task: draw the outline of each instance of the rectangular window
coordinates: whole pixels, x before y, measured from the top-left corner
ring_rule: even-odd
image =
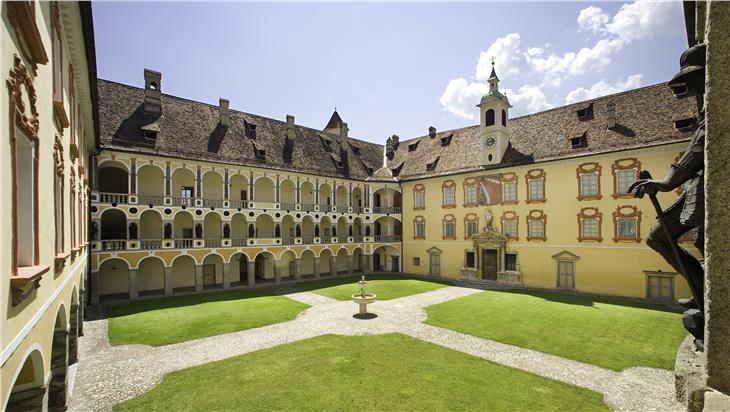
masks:
[[[517,182],[503,182],[503,202],[517,202]]]
[[[477,204],[477,189],[475,185],[468,185],[470,186],[465,186],[465,204],[468,205],[473,205]]]
[[[470,268],[476,268],[476,252],[471,251],[467,251],[465,257],[465,267]]]
[[[15,176],[17,187],[14,209],[16,216],[16,243],[17,267],[32,266],[36,264],[36,223],[35,210],[37,206],[36,202],[35,163],[36,150],[35,143],[24,134],[20,129],[16,128],[15,151]]]
[[[528,220],[528,236],[531,238],[545,238],[545,229],[543,220]]]
[[[419,191],[414,192],[414,208],[419,209],[421,209],[425,208],[425,191],[421,190]]]
[[[413,257],[413,265],[416,266],[420,266],[420,257]]]
[[[415,237],[418,238],[425,238],[425,223],[421,222],[417,223],[415,223]]]
[[[57,254],[61,254],[64,248],[63,241],[63,220],[64,216],[63,211],[63,175],[56,174],[54,187],[55,191],[55,223],[56,235],[55,242]]]
[[[76,230],[76,197],[75,192],[73,187],[70,196],[70,221],[71,243],[71,247],[75,249],[77,247]]]
[[[581,238],[592,239],[599,239],[599,219],[581,219],[580,222]]]
[[[598,173],[589,173],[585,174],[580,174],[580,197],[592,197],[599,196],[598,179]]]
[[[467,222],[466,225],[466,236],[469,238],[478,233],[478,227],[477,222]]]
[[[513,219],[511,220],[504,220],[503,223],[503,235],[509,238],[516,238],[518,237],[517,228],[517,221]]]
[[[528,182],[528,200],[544,200],[544,187],[542,179],[529,179]]]
[[[633,240],[637,239],[637,219],[633,218],[618,218],[616,223],[618,227],[617,231],[618,235],[618,239],[623,240]]]
[[[674,275],[664,274],[651,274],[647,273],[647,299],[660,302],[670,303],[674,303]]]
[[[505,256],[505,270],[508,271],[513,271],[513,272],[517,271],[517,254],[515,253],[506,253]]]
[[[446,206],[455,206],[455,188],[453,187],[448,187],[443,189],[443,205]]]
[[[620,170],[616,171],[616,194],[627,194],[629,186],[636,181],[637,177],[636,169],[632,169],[628,170]]]
[[[456,224],[453,222],[448,222],[444,224],[444,237],[447,238],[454,238],[456,237],[455,228]]]
[[[58,13],[58,6],[55,2],[52,7],[53,13],[52,26],[52,34],[53,72],[53,95],[54,101],[62,102],[63,85],[62,80],[63,73],[62,66],[62,47],[60,23]]]

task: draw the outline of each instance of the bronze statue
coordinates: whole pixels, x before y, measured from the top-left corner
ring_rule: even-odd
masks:
[[[659,222],[652,229],[646,240],[647,245],[662,255],[666,261],[686,279],[693,296],[679,302],[690,309],[684,312],[683,322],[686,329],[695,337],[697,345],[701,348],[704,335],[704,270],[702,264],[686,250],[678,246],[677,241],[681,236],[693,229],[697,228],[697,237],[693,243],[704,257],[704,182],[703,178],[705,129],[704,112],[699,113],[699,127],[681,158],[671,165],[669,173],[661,180],[652,179],[646,172],[629,189],[637,197],[650,196],[657,210]],[[668,84],[677,98],[704,95],[705,61],[705,44],[699,44],[686,50],[680,59],[681,69]],[[657,192],[669,192],[683,185],[685,189],[678,199],[663,211],[659,206],[655,196]]]

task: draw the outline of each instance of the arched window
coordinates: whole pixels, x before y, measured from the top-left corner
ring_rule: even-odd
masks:
[[[485,126],[491,126],[495,124],[495,113],[493,109],[490,109],[486,111],[485,118]]]
[[[503,109],[502,112],[502,126],[506,127],[507,125],[507,114],[506,110]]]

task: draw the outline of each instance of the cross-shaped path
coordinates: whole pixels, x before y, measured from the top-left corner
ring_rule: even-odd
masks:
[[[447,287],[433,291],[386,301],[378,301],[368,306],[368,311],[378,315],[372,319],[356,319],[357,305],[349,301],[338,301],[310,292],[289,293],[284,296],[311,305],[293,320],[247,330],[157,347],[139,345],[109,346],[106,319],[85,322],[85,335],[80,339],[79,362],[69,411],[108,411],[115,404],[137,396],[152,389],[167,373],[199,365],[326,334],[355,335],[399,333],[488,360],[500,364],[602,393],[606,404],[614,411],[683,411],[683,406],[674,399],[674,376],[672,371],[642,367],[628,368],[619,372],[527,349],[424,324],[427,317],[425,310],[428,306],[477,293],[482,291],[460,287]]]

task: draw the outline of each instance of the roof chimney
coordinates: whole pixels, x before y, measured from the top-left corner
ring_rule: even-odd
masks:
[[[430,128],[429,126],[429,137],[433,139],[434,137],[435,139],[436,135],[437,129],[435,127],[431,126]]]
[[[615,103],[611,102],[607,104],[607,128],[610,129],[616,127]]]
[[[144,71],[145,88],[144,107],[145,112],[157,114],[161,114],[161,74],[162,73],[145,68]]]
[[[295,131],[295,117],[291,115],[287,115],[286,118],[286,138],[289,140],[294,140],[296,136]]]
[[[219,98],[219,121],[221,125],[226,127],[230,125],[229,110],[229,99]]]
[[[343,122],[340,127],[340,145],[345,149],[349,147],[349,136],[348,131],[349,133],[348,124]]]

